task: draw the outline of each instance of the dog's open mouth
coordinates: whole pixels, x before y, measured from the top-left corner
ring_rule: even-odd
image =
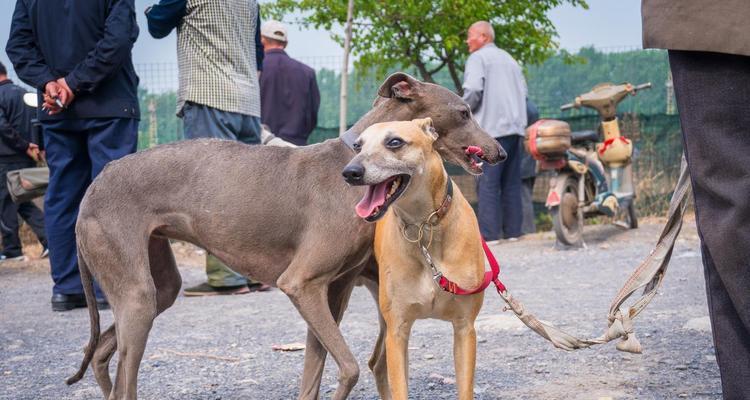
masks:
[[[389,205],[393,203],[405,190],[410,180],[410,176],[405,174],[393,176],[378,184],[368,186],[368,189],[365,195],[356,207],[356,211],[359,216],[369,222],[376,221],[384,215]]]
[[[470,164],[469,166],[470,172],[479,175],[483,173],[482,167],[484,162],[489,160],[485,159],[484,151],[480,147],[476,146],[468,146],[464,148],[466,156],[466,162]]]

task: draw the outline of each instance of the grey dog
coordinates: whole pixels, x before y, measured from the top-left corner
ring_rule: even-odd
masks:
[[[169,243],[170,238],[191,242],[209,251],[235,270],[258,281],[274,284],[287,295],[307,323],[308,333],[300,398],[317,399],[326,354],[330,352],[339,369],[339,384],[332,398],[345,399],[358,380],[359,368],[338,327],[357,276],[365,276],[369,290],[377,290],[377,273],[364,274],[365,267],[373,268],[372,249],[374,226],[359,219],[353,209],[364,193],[362,188],[349,188],[340,178],[340,172],[355,154],[341,138],[314,145],[296,148],[245,145],[237,142],[214,140],[194,140],[160,146],[110,163],[91,185],[82,201],[76,228],[80,269],[91,320],[91,336],[79,371],[68,380],[69,385],[81,379],[89,364],[106,399],[137,399],[137,374],[154,318],[173,304],[182,283]],[[466,104],[457,95],[437,85],[421,82],[401,72],[389,76],[380,88],[373,108],[349,130],[356,135],[375,122],[431,117],[440,136],[435,146],[446,160],[476,174],[482,170],[466,152],[468,145],[482,148],[484,160],[494,164],[506,157],[501,147],[478,126]],[[113,310],[114,323],[101,334],[93,289],[92,276],[99,283]],[[378,391],[387,398],[388,393],[382,331],[369,364],[378,380]],[[115,350],[120,350],[114,388],[107,368]]]

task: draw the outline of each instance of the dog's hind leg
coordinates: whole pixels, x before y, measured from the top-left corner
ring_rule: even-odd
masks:
[[[157,294],[157,315],[171,306],[179,293],[181,279],[168,239],[151,236],[149,243],[149,264]],[[109,365],[112,357],[117,348],[117,342],[114,324],[103,332],[99,340],[99,344],[92,360],[92,367],[96,380],[104,394],[105,399],[109,396],[112,388],[112,383],[109,372]]]
[[[346,259],[346,255],[332,254],[315,250],[321,241],[325,243],[326,238],[316,238],[310,249],[305,249],[302,245],[297,256],[277,281],[277,285],[290,299],[307,323],[309,328],[334,359],[339,368],[338,385],[333,397],[334,400],[345,400],[359,378],[359,367],[355,358],[347,345],[328,304],[328,288],[333,277],[329,276],[332,270],[330,263],[331,259]],[[331,238],[330,244],[335,242],[336,238]]]
[[[182,283],[181,277],[168,239],[163,237],[155,236],[151,236],[149,242],[149,265],[155,288],[156,288],[157,316],[174,304],[174,302],[179,294]]]
[[[299,399],[307,399],[316,400],[318,399],[327,352],[312,331],[308,328],[307,333],[306,346],[304,358],[304,366]],[[340,324],[349,301],[354,285],[354,277],[359,274],[361,268],[357,267],[332,283],[328,291],[328,296],[329,306],[333,316],[338,324]]]
[[[111,324],[101,335],[99,339],[99,343],[93,356],[91,365],[96,380],[106,399],[109,397],[112,389],[112,383],[109,371],[109,367],[110,361],[117,347],[117,343],[115,335],[115,325]]]

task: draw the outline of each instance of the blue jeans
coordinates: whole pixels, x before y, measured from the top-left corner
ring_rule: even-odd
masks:
[[[83,290],[78,269],[75,227],[80,203],[87,188],[108,162],[135,152],[137,147],[137,138],[138,120],[121,118],[102,118],[100,119],[74,119],[42,122],[47,161],[50,171],[50,181],[45,197],[44,217],[47,235],[52,278],[54,282],[53,294],[82,294]]]
[[[260,144],[260,134],[261,130],[259,117],[223,111],[208,106],[190,102],[186,102],[182,110],[184,127],[184,135],[186,139],[211,138],[240,141],[247,144]],[[211,254],[206,255],[206,273],[209,285],[216,287],[228,287],[245,285],[249,282],[244,276],[237,273]]]
[[[481,233],[486,240],[493,240],[518,237],[522,235],[522,212],[520,162],[522,157],[519,151],[519,142],[523,137],[518,135],[512,135],[496,139],[507,153],[507,159],[502,163],[492,166],[485,164],[483,173],[477,180],[478,206],[478,219]]]
[[[223,111],[207,106],[190,102],[186,102],[182,110],[182,116],[184,127],[184,135],[185,139],[207,138],[216,138],[220,139],[240,141],[247,144],[260,144],[260,134],[261,130],[259,117],[230,112]]]

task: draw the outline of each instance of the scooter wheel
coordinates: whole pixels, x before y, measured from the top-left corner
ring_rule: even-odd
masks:
[[[565,245],[574,246],[579,244],[582,240],[583,222],[583,218],[578,206],[579,202],[577,197],[578,183],[575,178],[568,178],[565,183],[560,204],[550,209],[553,225],[558,241]]]

